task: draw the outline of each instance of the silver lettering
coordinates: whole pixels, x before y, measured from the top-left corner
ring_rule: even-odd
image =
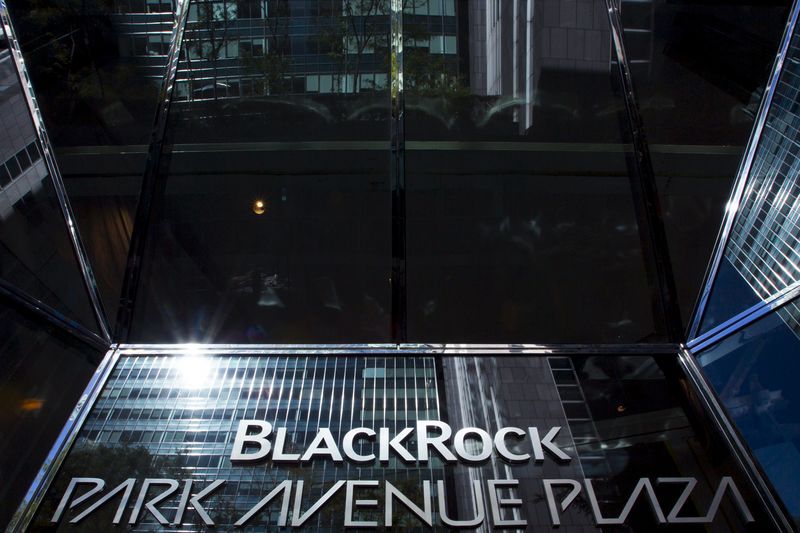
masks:
[[[666,523],[666,519],[661,508],[649,479],[645,478],[641,478],[637,484],[618,518],[604,518],[601,513],[591,479],[585,479],[586,492],[592,508],[595,519],[596,525],[620,525],[624,523],[638,498],[643,491],[647,493],[647,499],[656,518],[659,523]]]
[[[301,505],[304,480],[297,480],[296,485],[293,513],[291,524],[292,528],[301,526],[323,506],[328,500],[332,498],[339,489],[345,484],[345,480],[339,480],[316,502],[304,513],[301,513]]]
[[[113,524],[120,524],[122,517],[135,484],[135,478],[129,478],[115,488],[96,502],[82,513],[71,520],[70,523],[77,523],[93,512],[102,505],[114,497],[118,492],[123,492],[123,494],[115,515],[112,521]]]
[[[407,438],[414,432],[413,428],[405,428],[398,433],[394,438],[389,439],[389,428],[383,427],[379,429],[379,461],[384,464],[389,462],[389,450],[392,449],[406,462],[412,462],[415,460],[414,456],[405,449],[400,443]]]
[[[423,484],[423,504],[424,508],[422,509],[415,504],[399,490],[392,485],[389,481],[386,481],[385,506],[385,527],[392,527],[393,523],[393,498],[397,498],[403,505],[427,525],[431,528],[433,518],[432,514],[431,493],[431,488],[430,481],[424,479]]]
[[[428,451],[431,445],[446,462],[455,462],[456,458],[444,443],[450,438],[452,431],[449,425],[440,421],[417,421],[417,428],[418,456],[418,461],[424,463],[428,461],[429,457]],[[428,434],[429,429],[435,429],[440,432],[438,436],[431,437]]]
[[[59,521],[64,511],[69,500],[78,484],[94,484],[94,487],[72,502],[69,508],[72,509],[101,491],[105,486],[105,481],[98,478],[72,478],[51,520],[54,523]]]
[[[238,527],[246,525],[256,514],[282,491],[283,497],[278,523],[279,528],[287,525],[292,480],[284,480],[266,496],[259,501],[254,507],[238,520],[234,525]],[[302,485],[300,485],[299,489],[302,489]]]
[[[544,479],[543,484],[553,526],[558,526],[561,524],[560,517],[561,512],[565,511],[570,504],[574,501],[581,491],[581,486],[578,481],[569,479]],[[560,512],[556,505],[555,497],[553,487],[557,485],[566,485],[572,487],[570,493],[561,501],[560,508]]]
[[[489,458],[492,453],[492,439],[488,432],[479,428],[470,427],[461,429],[455,434],[454,441],[454,447],[458,456],[466,463],[479,463]],[[470,434],[476,435],[481,442],[481,449],[480,453],[474,454],[470,453],[467,449],[465,441]]]
[[[518,507],[522,505],[522,500],[518,498],[500,498],[497,493],[498,488],[507,488],[518,487],[520,481],[512,479],[506,480],[488,480],[488,487],[494,527],[523,527],[527,526],[527,520],[509,519],[504,519],[501,511],[501,507]]]
[[[514,427],[508,427],[499,429],[494,438],[494,443],[495,447],[502,458],[511,463],[523,463],[530,460],[530,454],[517,454],[510,451],[507,446],[505,440],[507,435],[512,434],[519,438],[524,438],[525,434],[524,430]]]
[[[241,420],[235,438],[232,452],[230,457],[231,461],[257,461],[267,456],[271,446],[266,437],[272,432],[272,426],[269,422],[257,420]],[[258,445],[258,451],[250,453],[245,453],[244,448],[247,443]],[[254,428],[258,429],[258,433],[254,434],[248,434],[249,431]]]
[[[335,462],[342,462],[343,459],[329,428],[321,428],[300,460],[305,462],[317,455],[330,457]]]
[[[544,438],[540,439],[538,431],[536,427],[528,427],[532,443],[535,462],[544,462],[544,448],[557,459],[563,462],[567,462],[571,460],[569,456],[557,447],[552,441],[561,429],[560,425],[551,428]]]
[[[136,524],[143,504],[146,510],[152,514],[160,524],[165,525],[169,523],[167,519],[157,510],[156,505],[178,490],[179,486],[178,481],[170,479],[145,479],[133,509],[129,520],[129,524]],[[168,488],[144,504],[147,493],[151,485],[166,485]]]
[[[439,506],[439,510],[441,519],[444,524],[450,527],[457,528],[473,528],[479,526],[484,520],[484,515],[483,496],[481,486],[479,480],[473,480],[473,492],[475,508],[475,518],[467,520],[456,520],[449,517],[446,508],[446,497],[444,489],[444,482],[440,479],[437,483],[437,491]]]
[[[216,480],[211,484],[199,493],[190,498],[189,503],[205,523],[207,525],[214,525],[214,523],[209,516],[201,504],[201,500],[207,497],[223,485],[225,484],[226,480]]]
[[[344,454],[347,458],[356,463],[367,463],[375,460],[375,455],[371,453],[368,455],[362,455],[355,452],[354,447],[354,441],[361,435],[369,439],[374,438],[376,434],[374,430],[363,427],[350,430],[344,435],[343,442],[343,448]]]
[[[354,500],[354,490],[356,486],[365,487],[377,487],[380,483],[375,480],[367,481],[347,481],[346,493],[344,527],[378,527],[377,521],[357,521],[353,519],[353,512],[355,507],[377,507],[378,501],[374,499],[362,500]]]
[[[286,428],[278,428],[276,431],[274,448],[272,456],[273,462],[296,462],[300,460],[300,454],[289,453],[285,453],[284,449],[286,442],[287,431]]]

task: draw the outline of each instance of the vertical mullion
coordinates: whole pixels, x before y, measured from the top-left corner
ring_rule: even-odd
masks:
[[[393,342],[402,343],[407,341],[407,333],[406,238],[407,232],[406,223],[406,194],[404,160],[405,150],[404,120],[403,69],[403,0],[388,0],[390,4],[390,70],[391,88],[390,92],[391,102],[391,154],[390,171],[392,206],[391,204],[392,220],[391,330]]]

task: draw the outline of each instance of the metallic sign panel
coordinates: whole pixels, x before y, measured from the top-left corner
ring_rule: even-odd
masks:
[[[763,531],[771,528],[759,503],[713,428],[704,423],[694,399],[687,395],[674,358],[642,355],[438,355],[419,353],[399,357],[380,354],[316,355],[236,354],[209,355],[189,352],[182,355],[122,355],[31,526],[31,530],[105,531],[117,524],[143,532],[179,527],[183,531],[277,528],[336,531],[349,527],[479,530],[553,528],[583,532],[617,527],[635,531],[694,527],[722,531]]]

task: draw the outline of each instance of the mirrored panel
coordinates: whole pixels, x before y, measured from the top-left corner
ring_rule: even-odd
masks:
[[[797,141],[800,118],[796,109],[800,99],[795,83],[800,70],[800,35],[795,27],[761,135],[757,140],[751,169],[740,200],[737,205],[731,229],[713,286],[698,333],[706,332],[759,302],[767,300],[800,281],[800,251],[797,221],[800,213],[800,182],[797,177],[800,166]]]
[[[6,4],[25,59],[25,63],[88,254],[91,259],[103,302],[112,323],[116,316],[137,198],[141,187],[141,178],[150,141],[160,85],[164,76],[173,23],[173,1],[89,0],[77,3],[54,0],[8,0]]]
[[[674,357],[633,356],[433,355],[412,352],[403,357],[380,354],[298,355],[209,355],[196,351],[174,356],[150,355],[122,356],[89,416],[30,530],[89,531],[119,523],[143,532],[178,526],[182,531],[280,528],[335,532],[354,527],[426,530],[552,529],[567,531],[771,531],[772,527],[712,426],[703,423],[696,399],[688,395]]]
[[[0,479],[5,480],[0,485],[0,528],[5,529],[32,482],[47,458],[51,448],[89,381],[102,354],[71,343],[63,335],[0,303],[0,401],[3,407],[0,411]]]
[[[417,1],[407,2],[403,17],[403,69],[406,143],[405,169],[408,192],[408,285],[409,339],[415,341],[490,342],[635,342],[663,339],[663,324],[656,324],[635,206],[632,199],[630,175],[637,171],[629,159],[631,151],[624,100],[616,85],[618,77],[605,2],[543,2]]]
[[[794,484],[800,472],[800,417],[797,406],[800,402],[800,395],[793,379],[800,370],[796,353],[800,345],[800,308],[795,300],[753,323],[714,346],[698,354],[698,359],[745,440],[796,522],[800,522],[800,501]]]
[[[773,66],[792,1],[746,2],[736,0],[701,2],[661,0],[623,0],[619,3],[622,32],[659,189],[682,317],[689,320],[724,212],[726,203]]]
[[[353,342],[386,340],[389,336],[391,253],[391,209],[389,187],[389,1],[362,2],[190,2],[183,49],[167,126],[166,147],[157,176],[158,184],[131,340],[165,342]]]
[[[98,329],[67,230],[67,226],[42,153],[24,94],[9,49],[0,49],[0,278],[92,330]]]

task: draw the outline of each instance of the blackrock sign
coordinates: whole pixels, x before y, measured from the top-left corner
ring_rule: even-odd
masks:
[[[348,463],[380,469],[398,461],[407,464],[425,465],[432,461],[453,465],[480,466],[496,458],[509,465],[551,462],[569,463],[573,458],[555,443],[561,427],[503,427],[493,434],[478,427],[451,428],[447,423],[434,420],[422,421],[393,433],[387,428],[358,427],[346,432],[339,443],[329,429],[321,428],[304,450],[287,451],[288,434],[286,429],[261,420],[241,420],[229,458],[234,465],[257,467],[268,460],[275,469],[283,465],[302,468],[316,462]],[[421,481],[421,490],[410,496],[388,480],[350,479],[332,482],[315,501],[306,501],[303,479],[287,480],[278,483],[253,506],[235,519],[235,527],[248,526],[261,513],[278,509],[277,526],[297,528],[310,525],[309,520],[337,496],[344,495],[341,522],[342,527],[393,527],[393,509],[402,507],[418,521],[418,526],[444,526],[454,528],[524,528],[529,525],[520,513],[523,503],[519,493],[519,481],[511,478],[472,479],[470,483],[474,506],[470,516],[457,516],[447,505],[445,481]],[[227,484],[225,479],[204,480],[202,484],[192,479],[130,478],[113,487],[108,487],[102,478],[74,477],[70,481],[51,519],[55,523],[60,522],[68,510],[84,509],[68,521],[76,525],[100,509],[117,504],[111,524],[137,524],[147,513],[164,526],[180,524],[187,514],[193,512],[208,526],[216,526],[205,506]],[[699,482],[693,477],[641,477],[630,492],[620,514],[608,517],[602,513],[596,492],[596,483],[591,479],[540,479],[544,500],[552,527],[561,526],[563,513],[581,497],[589,503],[594,523],[599,526],[624,524],[635,505],[649,507],[655,524],[707,524],[714,520],[724,499],[729,499],[747,523],[755,520],[731,477],[721,477],[705,514],[689,516],[687,504]],[[383,501],[383,520],[364,520],[357,513],[379,507],[375,491]],[[658,499],[656,486],[670,485],[681,494],[665,503]],[[165,515],[164,504],[176,500],[178,509]]]

